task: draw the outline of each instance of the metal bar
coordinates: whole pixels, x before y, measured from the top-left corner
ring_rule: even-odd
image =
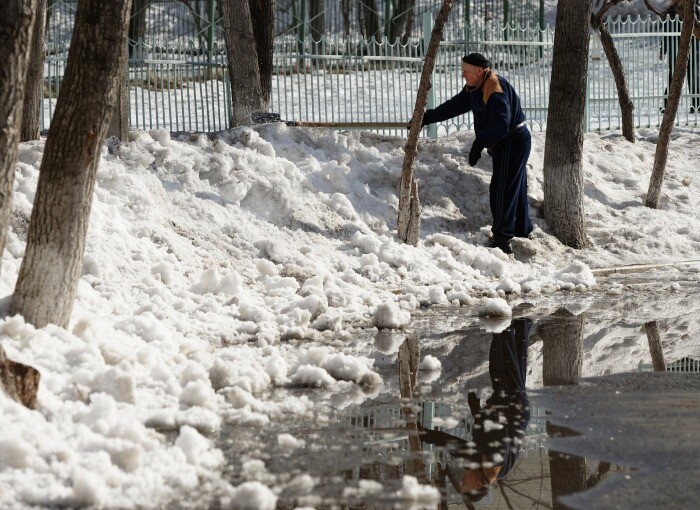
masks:
[[[286,125],[293,127],[315,127],[338,128],[356,128],[360,129],[364,128],[371,129],[391,128],[398,129],[405,129],[408,127],[406,122],[336,122],[314,121],[286,121]]]

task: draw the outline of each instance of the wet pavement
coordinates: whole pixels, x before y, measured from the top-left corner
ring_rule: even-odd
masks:
[[[287,395],[306,395],[315,402],[314,415],[273,421],[262,429],[227,425],[216,441],[227,457],[226,478],[234,485],[254,479],[276,488],[279,508],[456,508],[693,508],[700,495],[700,324],[695,294],[683,292],[669,282],[653,294],[630,290],[651,283],[643,277],[623,282],[623,292],[612,279],[602,294],[583,296],[573,294],[534,304],[514,300],[514,317],[507,320],[489,320],[469,315],[466,309],[429,309],[417,316],[407,331],[360,333],[344,340],[346,351],[371,357],[384,382],[380,388],[354,388],[344,393],[306,388],[281,389],[259,398],[281,400]],[[183,508],[221,507],[215,494],[196,496],[198,504],[180,503]],[[420,495],[411,488],[409,476],[435,489]]]

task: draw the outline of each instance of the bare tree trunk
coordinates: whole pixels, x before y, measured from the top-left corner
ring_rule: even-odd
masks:
[[[34,368],[8,359],[1,345],[0,346],[0,391],[4,392],[7,396],[29,408],[35,408],[40,378],[39,372]]]
[[[544,386],[573,385],[577,384],[581,376],[583,359],[582,350],[585,315],[574,316],[565,309],[560,309],[537,326],[543,341],[543,382]]]
[[[0,4],[0,254],[3,254],[12,206],[12,195],[22,119],[22,112],[34,18],[37,13],[37,0],[3,0]]]
[[[239,3],[232,0],[222,0],[222,12],[224,24],[224,29],[233,102],[231,126],[250,125],[252,122],[251,117],[253,113],[267,111],[267,105],[262,93],[257,51],[252,26],[249,4],[246,0]]]
[[[57,102],[51,130],[46,142],[28,234],[26,251],[19,273],[12,304],[12,312],[23,315],[25,320],[40,328],[51,322],[65,328],[69,322],[76,289],[81,272],[95,180],[103,141],[116,100],[119,74],[126,58],[126,38],[131,0],[81,0],[78,6],[69,55],[60,96]]]
[[[251,12],[251,21],[256,44],[256,49],[258,57],[258,64],[260,76],[261,92],[265,107],[262,111],[268,111],[271,97],[274,48],[274,22],[275,0],[249,0],[249,4]]]
[[[413,27],[415,16],[416,0],[409,0],[409,6],[407,15],[405,21],[404,35],[402,39],[402,43],[405,44],[409,41],[408,40],[412,35]]]
[[[351,0],[341,0],[341,8],[343,20],[343,26],[344,36],[347,38],[350,34],[350,22],[351,4]]]
[[[420,340],[418,336],[408,336],[399,349],[397,358],[399,373],[399,386],[401,399],[409,403],[401,408],[401,415],[405,423],[405,429],[409,432],[408,436],[409,448],[413,455],[404,462],[405,473],[416,477],[422,483],[428,483],[425,463],[420,453],[422,449],[421,441],[418,432],[418,417],[412,400],[416,395],[418,380],[420,357]]]
[[[634,104],[631,98],[627,84],[627,81],[623,66],[613,40],[606,26],[602,23],[600,18],[592,15],[591,19],[591,23],[594,29],[598,31],[601,42],[614,77],[622,115],[622,132],[624,137],[629,141],[635,143],[634,117]]]
[[[657,321],[653,321],[645,323],[645,329],[647,336],[654,371],[666,372],[666,366],[664,358],[660,335],[659,326]]]
[[[111,118],[107,134],[108,137],[114,137],[124,141],[128,140],[128,135],[130,128],[130,121],[129,117],[130,111],[129,78],[129,69],[128,60],[124,59],[119,73],[115,106]],[[129,43],[125,40],[125,50],[128,54]]]
[[[318,41],[325,33],[325,11],[324,0],[310,0],[309,12],[310,26],[310,32],[314,40]]]
[[[575,248],[587,246],[584,206],[584,186],[582,156],[583,142],[583,121],[585,110],[586,87],[590,33],[589,28],[591,9],[591,2],[576,0],[560,0],[558,4],[549,99],[544,164],[544,207],[545,217],[554,234],[562,243]]]
[[[376,0],[363,0],[362,4],[359,10],[362,17],[362,22],[363,32],[366,38],[374,37],[377,41],[381,40],[381,30],[379,20],[377,4]]]
[[[538,326],[543,342],[543,386],[577,385],[581,376],[583,356],[582,349],[585,315],[575,316],[563,309],[558,311]],[[587,479],[585,458],[550,451],[549,455],[553,508],[558,509],[569,508],[558,502],[558,496],[569,494],[583,490]],[[570,429],[555,425],[548,421],[546,426],[548,435],[552,437],[564,437],[574,435]]]
[[[143,40],[145,36],[146,24],[146,12],[152,0],[133,0],[130,16],[128,33],[128,37],[131,41],[136,42],[140,39]]]
[[[405,150],[405,155],[402,168],[402,176],[400,184],[399,207],[397,226],[398,235],[407,244],[417,245],[420,233],[418,193],[417,183],[413,176],[413,165],[417,152],[418,139],[427,101],[427,96],[431,86],[431,76],[434,68],[436,55],[440,42],[443,36],[443,27],[449,16],[455,0],[444,0],[435,22],[423,67],[411,124]]]
[[[570,508],[559,501],[559,497],[581,491],[586,488],[587,478],[586,458],[568,454],[564,454],[551,450],[549,451],[549,463],[551,480],[552,500],[553,510],[570,510]],[[567,437],[576,435],[572,430],[565,427],[561,427],[547,422],[546,428],[547,432],[550,437]]]
[[[37,0],[36,14],[32,31],[32,37],[23,107],[22,124],[20,138],[22,142],[39,139],[41,126],[41,113],[43,105],[44,91],[45,32],[46,30],[47,0]]]
[[[661,123],[650,182],[645,204],[648,208],[657,208],[661,192],[668,155],[670,138],[678,108],[683,83],[685,79],[694,23],[690,22],[683,22],[679,44],[679,48],[674,67],[673,76],[669,88],[668,101]],[[683,20],[694,20],[693,0],[685,0],[682,4]]]

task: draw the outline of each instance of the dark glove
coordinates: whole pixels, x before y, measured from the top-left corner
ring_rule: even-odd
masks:
[[[429,122],[427,121],[427,117],[425,114],[422,119],[421,128],[425,126],[431,122]],[[410,130],[413,123],[413,117],[408,123],[406,127],[406,129]]]
[[[467,400],[468,400],[468,405],[472,414],[475,415],[481,411],[480,400],[474,392],[469,392]]]
[[[475,166],[481,157],[481,153],[484,148],[475,141],[472,145],[471,149],[469,153],[468,160],[470,166]]]

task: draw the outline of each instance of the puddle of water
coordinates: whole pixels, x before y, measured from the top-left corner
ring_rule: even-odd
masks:
[[[549,386],[578,385],[583,377],[623,372],[678,371],[700,371],[700,319],[685,295],[666,296],[662,301],[608,295],[584,302],[578,301],[535,307],[524,304],[515,308],[514,318],[505,321],[485,321],[453,309],[432,311],[415,320],[410,331],[373,333],[348,344],[348,349],[372,358],[384,382],[380,390],[369,389],[360,403],[340,406],[328,393],[305,389],[281,389],[265,398],[282,399],[285,394],[306,395],[317,402],[316,414],[284,423],[274,422],[262,430],[246,427],[226,426],[217,442],[227,457],[226,478],[234,485],[257,479],[278,489],[278,508],[553,508],[564,508],[558,497],[594,488],[609,476],[630,473],[630,467],[558,453],[548,448],[548,438],[573,433],[548,421],[546,410],[530,397],[533,390]],[[297,445],[293,448],[278,440],[280,434],[290,434]],[[429,488],[417,490],[407,475]],[[218,508],[215,496],[207,495],[211,508]]]

